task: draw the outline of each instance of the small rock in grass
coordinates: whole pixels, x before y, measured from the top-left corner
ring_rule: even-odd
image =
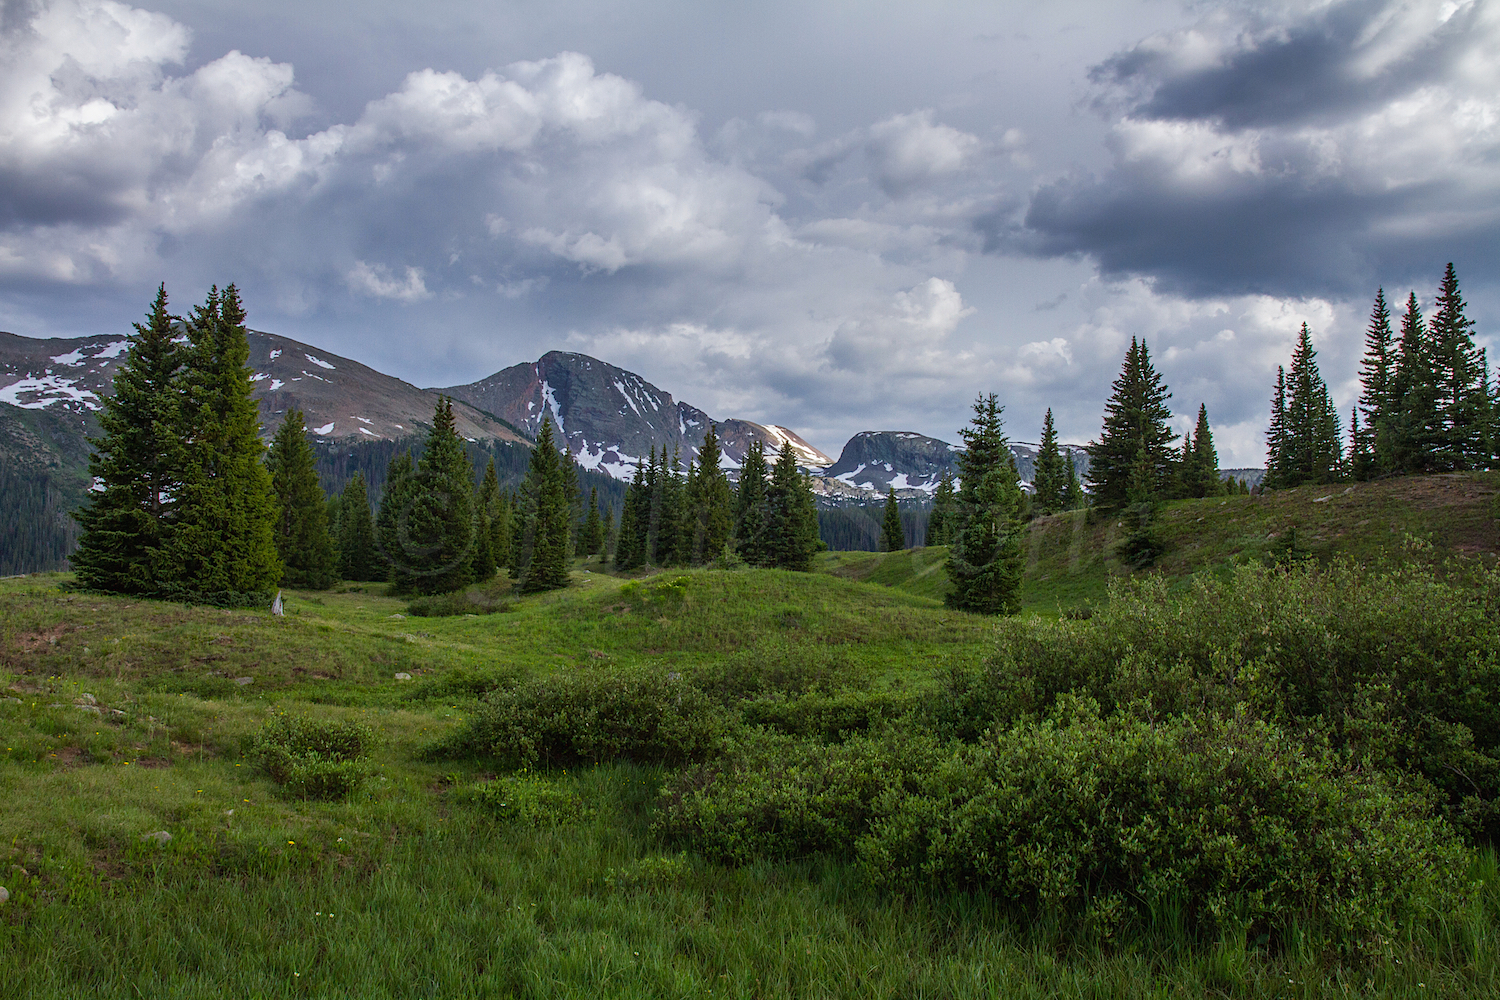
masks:
[[[394,675],[394,679],[399,682],[412,681],[412,675],[406,672],[399,672]]]
[[[96,697],[90,693],[83,693],[75,700],[75,704],[84,705],[96,705],[97,701]]]
[[[388,620],[400,620],[405,619],[406,615],[399,613],[395,613],[388,616]]]
[[[162,844],[169,843],[172,839],[172,835],[168,832],[164,830],[160,830],[142,835],[141,841],[153,841]]]
[[[90,705],[78,705],[76,706],[79,710],[102,715],[102,711],[98,707]]]
[[[253,677],[240,677],[234,679],[234,683],[239,686],[244,686],[253,683],[254,679]]]
[[[122,717],[126,715],[125,711],[117,709],[110,709],[109,712],[112,716]]]
[[[8,890],[4,886],[0,886],[0,904],[3,904],[8,901],[10,894]]]
[[[7,698],[0,699],[0,703],[4,703],[21,704],[21,700],[17,698],[11,697],[5,697]]]

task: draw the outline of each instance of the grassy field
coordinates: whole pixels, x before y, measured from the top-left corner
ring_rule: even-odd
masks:
[[[1494,558],[1500,554],[1500,535],[1490,506],[1500,484],[1497,473],[1457,473],[1323,487],[1310,486],[1250,496],[1175,501],[1163,504],[1154,523],[1165,550],[1152,570],[1184,586],[1198,573],[1221,573],[1232,565],[1292,556],[1328,560],[1336,554],[1367,562],[1384,558],[1439,563],[1455,555]],[[1051,614],[1104,602],[1111,581],[1131,574],[1115,553],[1129,531],[1122,520],[1075,511],[1037,518],[1027,526],[1025,537],[1026,567],[1022,606],[1034,613]],[[818,571],[941,600],[949,587],[943,568],[945,547],[891,553],[829,552],[818,555]]]
[[[1121,941],[1091,942],[974,896],[875,892],[853,868],[827,860],[724,868],[686,853],[651,830],[663,769],[615,762],[534,776],[572,805],[556,814],[500,811],[474,791],[497,774],[492,761],[435,759],[427,750],[475,713],[484,692],[525,678],[606,668],[745,673],[808,665],[871,692],[928,690],[947,665],[975,663],[993,650],[992,622],[941,608],[941,549],[889,555],[827,553],[813,575],[752,570],[672,572],[630,582],[580,563],[566,592],[507,600],[505,612],[478,616],[416,618],[381,586],[287,595],[287,616],[65,593],[54,575],[0,581],[0,879],[0,997],[402,996],[809,997],[1267,997],[1500,995],[1500,884],[1493,855],[1480,855],[1470,876],[1480,887],[1465,920],[1419,931],[1359,960],[1333,957],[1313,939],[1271,951],[1234,934],[1205,941],[1183,936],[1170,917]],[[1463,477],[1315,491],[1170,505],[1161,520],[1170,543],[1161,571],[1180,577],[1266,554],[1289,525],[1312,553],[1494,553],[1495,523],[1482,518],[1494,479]],[[247,755],[248,739],[279,715],[361,723],[378,737],[366,783],[344,802],[291,799]],[[1119,526],[1075,513],[1033,523],[1026,601],[1037,614],[1100,601],[1119,567],[1106,551]]]

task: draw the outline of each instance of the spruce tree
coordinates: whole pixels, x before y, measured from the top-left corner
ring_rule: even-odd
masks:
[[[716,432],[710,420],[699,454],[699,460],[687,490],[685,506],[686,518],[686,542],[691,562],[699,566],[720,556],[734,528],[734,497],[721,464],[721,452]]]
[[[1266,433],[1267,451],[1267,467],[1261,484],[1265,489],[1280,488],[1284,466],[1289,462],[1286,426],[1286,400],[1285,371],[1283,366],[1278,366],[1276,380],[1271,401],[1270,423]]]
[[[395,579],[397,565],[404,565],[408,558],[408,525],[415,473],[415,466],[411,454],[407,451],[393,457],[387,467],[381,502],[376,518],[376,536],[388,579]]]
[[[1222,491],[1217,457],[1206,412],[1206,406],[1201,403],[1195,430],[1185,444],[1182,466],[1183,493],[1185,497],[1200,498],[1219,495]]]
[[[616,535],[613,562],[617,570],[628,571],[641,567],[646,562],[645,522],[649,514],[649,494],[646,480],[650,463],[638,463],[630,484],[627,489]]]
[[[1374,478],[1376,465],[1372,449],[1372,435],[1359,422],[1359,406],[1351,406],[1351,415],[1349,427],[1349,446],[1343,471],[1344,477],[1356,481],[1364,482]]]
[[[407,499],[402,557],[393,559],[395,583],[398,591],[414,590],[425,594],[446,593],[463,587],[474,581],[473,554],[475,526],[472,468],[455,424],[450,400],[440,396],[422,455],[406,487]]]
[[[568,460],[558,450],[549,416],[544,416],[520,495],[525,522],[518,580],[520,592],[527,593],[567,587],[572,510],[568,489],[569,475],[563,464]]]
[[[652,558],[654,564],[660,566],[678,565],[688,561],[687,547],[684,530],[684,506],[686,487],[679,450],[675,448],[668,462],[665,446],[661,449],[660,462],[653,497],[653,522],[655,526],[655,542]]]
[[[1431,455],[1436,451],[1441,436],[1437,411],[1437,388],[1433,354],[1427,327],[1413,291],[1409,296],[1400,331],[1400,350],[1391,387],[1392,416],[1391,422],[1393,472],[1408,474],[1431,470]]]
[[[323,590],[332,587],[336,580],[336,562],[332,538],[327,521],[326,499],[317,474],[314,455],[306,434],[304,414],[294,406],[286,414],[273,439],[266,461],[278,507],[278,515],[275,525],[275,544],[283,566],[281,585],[300,589]]]
[[[970,425],[959,432],[967,448],[959,457],[960,487],[957,495],[959,522],[947,561],[947,570],[952,587],[946,599],[948,606],[977,613],[1011,614],[1018,610],[1022,563],[1019,543],[1021,498],[1019,479],[1003,426],[1003,409],[994,393],[977,398]]]
[[[604,539],[603,524],[599,513],[597,487],[591,487],[588,503],[588,507],[579,543],[579,553],[586,556],[598,554],[603,549]]]
[[[116,593],[149,594],[157,592],[157,554],[170,537],[184,474],[185,455],[181,437],[181,387],[184,353],[174,341],[173,317],[167,311],[168,301],[164,286],[160,286],[144,324],[134,324],[136,333],[114,377],[114,393],[103,397],[99,420],[102,436],[89,442],[95,447],[88,464],[97,487],[86,495],[84,505],[73,515],[83,529],[77,549],[69,558],[81,586]]]
[[[345,486],[340,496],[338,531],[339,576],[346,580],[366,582],[386,579],[388,573],[377,544],[365,480],[361,473],[356,473]]]
[[[516,532],[515,503],[511,495],[503,492],[496,501],[491,519],[492,545],[497,568],[507,568],[513,566],[516,548],[515,539]]]
[[[1277,470],[1277,486],[1292,487],[1305,484],[1325,484],[1338,480],[1342,459],[1339,420],[1326,386],[1319,373],[1308,327],[1304,322],[1285,380],[1285,397],[1282,432],[1283,447]]]
[[[484,581],[493,577],[501,564],[497,556],[497,532],[494,520],[500,501],[500,491],[493,456],[488,461],[478,490],[474,496],[475,518],[475,539],[473,569],[475,581]]]
[[[611,505],[605,509],[602,532],[601,561],[612,560],[617,535],[615,521],[614,509]]]
[[[931,510],[927,523],[924,545],[929,546],[947,545],[951,543],[954,532],[956,513],[956,504],[952,474],[945,470],[935,491]]]
[[[1363,481],[1390,471],[1394,466],[1392,421],[1394,417],[1392,392],[1398,353],[1383,288],[1378,288],[1366,333],[1365,353],[1361,363],[1361,394],[1358,405],[1364,416],[1364,425],[1360,439],[1350,441],[1355,458],[1351,463],[1353,478]]]
[[[797,466],[793,449],[788,445],[782,449],[772,470],[766,493],[767,518],[765,531],[769,544],[770,566],[797,571],[808,571],[819,541],[816,503],[809,484]]]
[[[266,449],[259,436],[258,409],[253,397],[244,311],[234,284],[220,292],[215,288],[187,321],[186,373],[180,431],[185,449],[185,471],[172,539],[163,548],[157,576],[173,590],[202,594],[265,594],[275,588],[283,573],[275,542],[276,503],[263,457]]]
[[[741,469],[736,494],[734,534],[737,553],[748,565],[765,566],[771,564],[770,549],[767,536],[767,469],[762,441],[754,440],[748,449]]]
[[[1081,508],[1087,504],[1088,498],[1079,479],[1073,454],[1070,450],[1066,457],[1067,483],[1064,496],[1065,498],[1064,509],[1073,510]]]
[[[1441,283],[1434,313],[1429,323],[1435,386],[1435,440],[1429,466],[1439,470],[1465,470],[1488,466],[1490,457],[1490,406],[1487,361],[1482,351],[1476,347],[1470,332],[1475,323],[1467,317],[1454,266],[1449,262]]]
[[[1088,478],[1093,501],[1104,507],[1118,507],[1127,503],[1147,502],[1164,496],[1170,489],[1175,473],[1176,454],[1173,443],[1178,436],[1169,429],[1171,414],[1165,402],[1172,397],[1152,365],[1146,343],[1132,338],[1119,378],[1112,384],[1112,394],[1106,405],[1103,430],[1099,441],[1086,447],[1090,457]]]
[[[1034,506],[1040,514],[1049,514],[1064,509],[1063,495],[1067,485],[1067,473],[1063,456],[1059,450],[1052,412],[1049,406],[1045,414],[1039,451],[1035,462],[1032,485]]]
[[[883,551],[890,552],[905,550],[905,533],[901,522],[899,506],[893,488],[888,488],[883,514],[881,542]]]

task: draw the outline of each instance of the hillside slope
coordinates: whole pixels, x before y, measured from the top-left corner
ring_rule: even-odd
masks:
[[[1492,505],[1500,484],[1500,473],[1457,473],[1275,491],[1262,495],[1175,501],[1162,506],[1155,528],[1164,550],[1150,571],[1186,584],[1196,573],[1214,572],[1235,563],[1308,558],[1327,560],[1341,556],[1364,562],[1380,560],[1419,560],[1440,565],[1452,557],[1500,558],[1500,525]],[[1047,614],[1104,602],[1110,581],[1130,574],[1115,552],[1129,532],[1123,519],[1075,511],[1035,519],[1025,528],[1026,567],[1022,595],[1023,607]],[[947,549],[931,548],[892,553],[834,552],[819,555],[815,568],[840,577],[884,585],[923,596],[942,598],[949,586],[942,565]]]

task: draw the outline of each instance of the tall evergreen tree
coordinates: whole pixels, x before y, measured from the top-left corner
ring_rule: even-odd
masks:
[[[521,493],[525,517],[524,542],[518,578],[519,589],[525,593],[565,587],[568,582],[569,535],[573,523],[571,500],[568,491],[569,475],[563,464],[568,460],[558,451],[549,417],[544,416]]]
[[[945,470],[935,491],[932,508],[927,522],[924,546],[937,546],[950,544],[956,528],[955,522],[957,515],[955,495],[952,474]]]
[[[1270,423],[1266,434],[1267,450],[1267,464],[1261,485],[1268,489],[1278,488],[1282,484],[1283,466],[1288,462],[1288,453],[1286,423],[1286,383],[1284,366],[1278,366],[1276,380],[1271,401]]]
[[[1213,442],[1205,405],[1201,404],[1194,432],[1185,442],[1182,466],[1183,471],[1182,478],[1185,497],[1200,498],[1219,495],[1222,491],[1216,451]]]
[[[1411,292],[1401,321],[1399,354],[1391,387],[1392,416],[1390,421],[1393,471],[1402,474],[1430,471],[1431,455],[1437,449],[1440,437],[1434,359],[1426,324],[1413,291]]]
[[[770,564],[778,568],[800,571],[808,571],[819,540],[816,504],[809,484],[797,466],[793,449],[789,446],[782,449],[772,470],[766,493],[767,516],[765,533],[768,539],[771,559]]]
[[[950,607],[979,613],[1010,614],[1019,609],[1022,562],[1019,542],[1021,498],[1019,478],[1003,427],[1003,409],[994,393],[976,399],[970,425],[959,432],[967,448],[959,457],[961,484],[957,495],[959,523],[946,564],[952,588],[945,601]]]
[[[204,305],[195,308],[187,323],[186,372],[181,431],[185,449],[185,470],[176,522],[170,541],[163,547],[158,579],[190,592],[255,594],[271,591],[283,576],[275,541],[276,504],[268,472],[262,460],[265,453],[249,368],[245,313],[234,284],[223,290],[212,289]]]
[[[1377,466],[1372,448],[1373,435],[1359,423],[1359,406],[1351,406],[1351,416],[1349,428],[1349,448],[1346,454],[1344,474],[1347,478],[1362,482],[1375,478]]]
[[[597,487],[591,487],[587,511],[578,547],[580,554],[587,556],[598,554],[602,550],[604,542],[603,524],[599,513]]]
[[[602,535],[601,558],[611,560],[617,536],[614,511],[614,507],[605,507]]]
[[[646,525],[649,515],[649,487],[647,481],[650,467],[654,464],[654,446],[651,461],[636,464],[631,483],[626,492],[616,535],[613,562],[617,569],[627,571],[639,568],[646,563]]]
[[[393,558],[395,584],[399,591],[413,590],[423,593],[446,593],[474,582],[473,553],[475,526],[472,468],[456,428],[450,400],[442,396],[436,404],[433,421],[422,455],[408,484],[402,554]]]
[[[499,483],[493,457],[489,457],[478,491],[474,494],[475,532],[473,571],[475,581],[484,581],[493,577],[501,564],[497,554],[497,533],[494,518],[500,502]]]
[[[904,529],[901,522],[899,506],[893,488],[889,488],[883,512],[881,543],[882,550],[888,552],[900,551],[906,549]]]
[[[407,559],[408,518],[416,467],[409,450],[393,457],[387,467],[380,506],[376,518],[376,536],[389,577],[394,579],[396,566]]]
[[[1174,478],[1176,457],[1173,443],[1178,436],[1169,429],[1171,414],[1165,402],[1171,397],[1151,362],[1146,341],[1133,338],[1118,379],[1112,384],[1112,394],[1106,405],[1103,430],[1099,441],[1086,447],[1090,457],[1088,478],[1093,501],[1104,507],[1117,507],[1129,502],[1146,502],[1167,494]]]
[[[1076,466],[1071,450],[1066,457],[1067,483],[1064,496],[1065,500],[1064,507],[1068,510],[1073,510],[1081,508],[1087,504],[1088,498],[1079,479]]]
[[[273,439],[266,461],[279,513],[275,525],[275,542],[283,566],[282,585],[302,589],[322,590],[334,586],[336,563],[333,540],[328,527],[325,497],[316,471],[313,451],[307,439],[303,412],[294,406],[286,414]]]
[[[1354,479],[1367,480],[1391,470],[1394,466],[1392,421],[1394,417],[1392,392],[1398,355],[1388,307],[1381,287],[1377,292],[1366,334],[1364,356],[1361,363],[1362,390],[1358,406],[1365,416],[1361,440],[1351,441],[1353,455],[1361,456],[1351,463]]]
[[[386,579],[389,571],[382,558],[377,544],[365,480],[362,474],[356,473],[346,485],[340,496],[338,531],[339,577],[353,581],[374,581]]]
[[[1466,305],[1461,295],[1453,263],[1449,263],[1441,283],[1434,313],[1429,323],[1435,394],[1434,448],[1430,460],[1431,467],[1441,470],[1464,470],[1487,466],[1490,455],[1490,406],[1487,362],[1483,352],[1475,345],[1470,332],[1475,323],[1465,316]]]
[[[1045,414],[1039,451],[1035,462],[1032,485],[1034,507],[1039,513],[1050,514],[1062,509],[1064,505],[1063,495],[1067,485],[1066,461],[1063,457],[1058,445],[1052,412],[1049,406]]]
[[[737,553],[748,565],[765,566],[772,562],[767,534],[767,469],[762,441],[754,440],[750,446],[743,461],[736,494],[734,533]]]
[[[1338,417],[1327,388],[1319,373],[1308,327],[1304,322],[1284,383],[1285,399],[1282,420],[1282,451],[1276,462],[1278,488],[1337,481],[1343,460]]]
[[[157,591],[157,554],[170,536],[185,470],[185,457],[180,435],[183,352],[174,341],[173,317],[167,311],[168,301],[164,286],[160,287],[143,324],[137,323],[130,347],[115,374],[113,395],[104,395],[99,420],[103,435],[91,441],[90,473],[97,485],[74,516],[83,529],[77,549],[70,558],[79,583],[89,588],[120,593],[147,594]]]
[[[686,487],[679,451],[675,448],[669,461],[663,445],[660,455],[652,506],[655,535],[652,562],[659,566],[677,565],[688,561],[683,528],[685,520],[683,510]]]
[[[734,497],[721,464],[721,452],[716,432],[710,420],[699,454],[699,461],[695,473],[691,475],[685,505],[687,516],[686,540],[691,563],[700,564],[711,561],[722,553],[734,527]]]

